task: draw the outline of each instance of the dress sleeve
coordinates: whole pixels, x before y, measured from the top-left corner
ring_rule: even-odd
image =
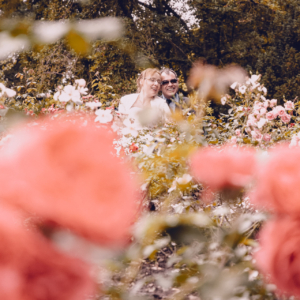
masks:
[[[119,113],[126,114],[126,110],[123,102],[124,100],[123,96],[120,100],[118,110]]]
[[[162,101],[160,104],[160,109],[162,112],[164,119],[167,120],[169,119],[171,115],[171,111],[168,105],[165,101]]]
[[[167,116],[171,115],[171,111],[167,103],[165,102],[163,102],[162,105],[162,107],[166,115],[169,115]]]

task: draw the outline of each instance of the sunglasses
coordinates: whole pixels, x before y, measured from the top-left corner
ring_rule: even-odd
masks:
[[[171,82],[171,84],[174,84],[178,82],[178,79],[171,79],[170,81],[168,80],[163,80],[161,83],[162,86],[167,85]]]

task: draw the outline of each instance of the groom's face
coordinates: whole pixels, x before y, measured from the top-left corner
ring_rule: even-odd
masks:
[[[175,79],[177,79],[175,75],[176,74],[171,73],[167,74],[163,72],[161,75],[162,84],[165,81],[169,81],[169,83],[161,86],[162,94],[168,99],[172,98],[177,92],[178,90],[178,79],[176,83],[171,83],[170,80]]]

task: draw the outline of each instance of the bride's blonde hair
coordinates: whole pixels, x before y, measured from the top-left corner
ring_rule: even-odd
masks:
[[[160,77],[161,75],[159,69],[155,68],[148,68],[146,69],[138,76],[137,81],[137,93],[140,93],[142,88],[141,79],[149,78],[147,77],[150,76],[150,78],[153,74],[157,73]]]

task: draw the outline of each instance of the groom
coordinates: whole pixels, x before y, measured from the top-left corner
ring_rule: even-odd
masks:
[[[175,71],[171,69],[167,68],[165,68],[160,71],[161,75],[161,89],[162,93],[161,97],[166,100],[167,103],[169,107],[172,112],[175,112],[176,107],[180,109],[180,99],[178,93],[178,89],[179,87],[177,75]],[[188,98],[184,97],[183,96],[183,100],[184,102],[188,102]]]

